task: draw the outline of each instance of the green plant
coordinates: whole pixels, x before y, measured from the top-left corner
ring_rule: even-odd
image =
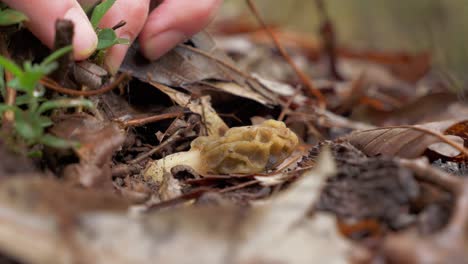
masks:
[[[64,108],[81,106],[89,108],[93,108],[93,104],[89,100],[77,99],[69,99],[65,98],[52,100],[47,100],[43,97],[45,90],[43,86],[38,81],[58,67],[56,59],[72,50],[71,45],[56,51],[43,60],[40,64],[33,64],[29,61],[25,61],[22,68],[14,62],[0,55],[0,65],[6,70],[13,74],[14,78],[6,84],[20,93],[16,100],[16,105],[8,105],[4,103],[0,103],[0,114],[10,111],[14,113],[14,121],[13,126],[16,133],[29,146],[37,144],[42,144],[57,148],[63,148],[74,147],[77,143],[58,138],[46,133],[45,129],[53,124],[52,120],[45,114],[49,111],[58,108]],[[5,92],[5,86],[4,82],[0,82],[0,91],[4,97]]]
[[[22,13],[18,11],[8,8],[5,4],[1,3],[0,4],[0,26],[8,26],[16,24],[23,22],[27,20],[27,17]]]
[[[98,28],[99,23],[110,8],[112,7],[116,0],[105,0],[94,8],[92,12],[90,20],[92,25],[96,31],[98,37],[98,41],[97,50],[103,50],[117,44],[122,44],[129,45],[129,40],[122,38],[118,38],[116,34],[114,29],[110,28]]]

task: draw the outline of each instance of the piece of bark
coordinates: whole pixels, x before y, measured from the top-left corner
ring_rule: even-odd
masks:
[[[74,26],[72,20],[62,19],[57,19],[55,25],[55,30],[54,51],[67,46],[72,45],[72,43],[74,32]],[[70,52],[66,54],[57,59],[58,67],[52,74],[53,79],[56,80],[59,84],[64,85],[65,79],[69,72],[73,62],[73,54],[74,53]]]

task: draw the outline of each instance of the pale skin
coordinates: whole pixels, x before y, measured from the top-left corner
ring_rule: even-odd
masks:
[[[184,41],[205,27],[213,17],[222,0],[165,0],[161,1],[147,0],[116,0],[115,4],[106,14],[100,24],[101,28],[112,27],[122,20],[126,22],[125,26],[116,30],[117,36],[133,41],[138,38],[141,47],[141,51],[149,60],[154,60],[163,55],[179,43]],[[53,46],[55,31],[54,27],[56,19],[65,18],[74,22],[75,28],[75,35],[73,40],[74,56],[75,60],[83,60],[89,57],[95,50],[97,43],[97,37],[87,17],[80,5],[92,5],[98,0],[3,0],[6,4],[26,14],[30,20],[25,24],[48,48]],[[117,72],[129,47],[125,45],[114,45],[108,52],[105,59],[105,65],[111,72]],[[150,11],[151,6],[157,7]]]

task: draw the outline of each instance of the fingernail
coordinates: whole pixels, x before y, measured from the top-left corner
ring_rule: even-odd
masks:
[[[166,53],[178,44],[186,40],[187,36],[181,32],[177,31],[166,31],[161,33],[154,36],[146,41],[143,46],[144,47],[142,51],[148,59],[153,60],[157,59]]]
[[[74,35],[73,39],[74,55],[75,59],[80,60],[86,59],[88,57],[93,53],[97,46],[97,37],[92,26],[83,10],[79,7],[74,7],[69,9],[64,16],[64,18],[73,21],[74,25]]]
[[[127,50],[128,52],[129,45],[121,44],[116,44],[108,50],[106,56],[104,60],[104,64],[108,71],[112,74],[113,74],[117,73],[123,60],[124,60]],[[120,38],[128,39],[128,40],[132,41],[131,37],[127,34],[123,34]]]

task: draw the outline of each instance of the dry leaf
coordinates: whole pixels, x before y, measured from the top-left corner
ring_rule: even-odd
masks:
[[[196,100],[193,99],[188,95],[161,84],[151,82],[152,85],[170,97],[174,102],[183,107],[188,107],[191,111],[200,115],[206,127],[208,135],[221,136],[228,130],[228,126],[224,122],[218,115],[216,111],[212,108],[209,96],[204,96]]]
[[[248,230],[248,239],[240,245],[240,251],[241,263],[249,263],[254,260],[264,260],[273,263],[346,263],[349,246],[340,236],[336,228],[334,217],[324,214],[315,214],[312,219],[305,218],[305,214],[311,207],[311,201],[316,201],[327,178],[336,173],[336,166],[328,148],[320,155],[316,168],[305,173],[300,180],[265,206],[258,208],[253,222],[256,226]]]
[[[156,61],[152,62],[147,61],[138,51],[138,44],[135,42],[129,50],[120,70],[126,72],[139,79],[145,82],[155,82],[174,87],[182,87],[190,89],[190,85],[201,84],[206,81],[213,80],[227,82],[235,82],[238,86],[236,92],[232,92],[226,89],[219,89],[221,91],[251,99],[264,104],[276,104],[276,99],[274,94],[270,93],[257,81],[253,78],[237,69],[234,62],[220,50],[216,46],[212,38],[206,32],[202,32],[189,39],[194,47],[187,45],[179,45],[162,57]],[[216,88],[216,84],[208,88]]]
[[[350,249],[349,243],[339,236],[333,217],[317,213],[311,220],[304,217],[318,196],[326,178],[336,170],[330,154],[322,157],[318,168],[304,174],[303,178],[280,196],[275,198],[267,206],[258,206],[249,211],[228,206],[220,207],[198,207],[182,208],[152,213],[135,218],[123,213],[112,213],[104,208],[99,212],[77,213],[69,223],[66,234],[60,230],[60,216],[48,211],[40,214],[35,210],[25,210],[6,199],[0,199],[0,250],[8,255],[15,257],[28,263],[68,263],[72,261],[81,261],[81,263],[199,263],[228,263],[241,264],[256,260],[261,260],[284,263],[346,263]],[[35,200],[28,200],[36,205],[47,208],[53,201],[38,195]],[[81,201],[71,199],[59,206],[71,208]],[[14,199],[29,199],[28,192],[17,192]],[[12,195],[7,188],[0,188],[0,197]],[[54,197],[60,189],[48,189],[48,197]],[[28,191],[37,192],[32,186]],[[34,188],[41,188],[40,184]]]
[[[260,103],[264,105],[268,105],[269,103],[270,102],[261,95],[234,82],[209,81],[211,82],[205,82],[209,87],[216,88],[216,90],[224,91],[224,92],[228,93],[241,97],[247,98],[255,101]]]
[[[415,158],[421,156],[428,147],[434,143],[443,142],[439,138],[419,130],[413,129],[409,127],[384,127],[374,129],[358,131],[342,138],[349,141],[349,142],[369,156],[383,155],[392,156],[396,156],[404,158]],[[467,120],[457,121],[452,120],[450,121],[435,122],[412,126],[412,127],[426,129],[441,134],[448,134],[462,138],[466,145],[467,135],[466,137],[468,122]],[[466,128],[454,133],[454,128]]]
[[[75,150],[76,155],[80,158],[80,162],[75,164],[71,164],[66,167],[64,173],[65,177],[78,181],[82,185],[87,187],[101,185],[110,185],[111,181],[111,172],[110,167],[112,155],[123,145],[125,139],[125,135],[123,131],[116,126],[115,124],[101,121],[89,115],[81,114],[83,115],[67,115],[60,118],[50,130],[50,133],[63,139],[77,141],[80,143],[80,147]]]

